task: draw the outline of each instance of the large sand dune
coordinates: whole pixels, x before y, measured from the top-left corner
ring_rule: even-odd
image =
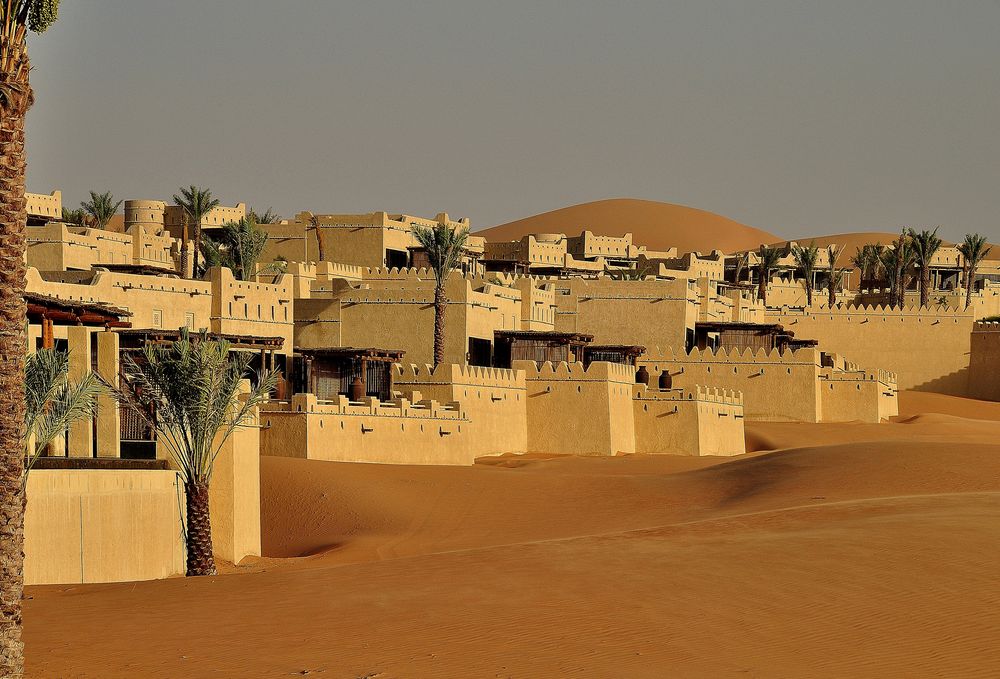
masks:
[[[717,214],[689,207],[654,201],[622,198],[597,201],[571,206],[522,219],[478,232],[489,240],[503,241],[516,240],[527,234],[540,233],[563,233],[574,236],[587,229],[599,235],[619,236],[631,231],[635,243],[654,249],[678,248],[681,252],[692,251],[708,252],[719,249],[727,252],[751,248],[778,240],[778,236],[747,226]]]
[[[126,584],[29,588],[25,612],[29,676],[42,677],[632,677],[840,677],[993,676],[1000,663],[1000,589],[995,582],[1000,546],[1000,407],[946,396],[904,394],[898,420],[884,425],[749,425],[760,452],[737,458],[681,458],[668,456],[505,458],[470,467],[406,467],[262,458],[264,550],[268,557],[246,563],[225,576]],[[960,416],[977,406],[976,420]]]

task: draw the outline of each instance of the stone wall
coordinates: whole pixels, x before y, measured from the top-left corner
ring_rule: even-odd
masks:
[[[1000,322],[977,322],[971,335],[971,351],[968,394],[973,398],[996,401],[1000,401]]]

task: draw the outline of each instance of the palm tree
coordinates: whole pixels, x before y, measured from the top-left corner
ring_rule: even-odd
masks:
[[[62,221],[67,224],[81,226],[85,226],[87,221],[87,214],[83,208],[73,209],[62,207]]]
[[[805,286],[807,297],[807,306],[812,306],[813,292],[814,283],[813,278],[818,259],[819,252],[819,248],[813,241],[809,246],[805,247],[797,245],[793,247],[792,253],[798,268],[802,270],[805,280]]]
[[[27,357],[24,375],[26,403],[24,451],[24,478],[26,482],[27,473],[51,441],[67,431],[74,422],[94,417],[98,397],[105,392],[105,386],[94,373],[89,373],[79,381],[73,382],[68,381],[69,363],[69,352],[46,349],[41,349]]]
[[[253,221],[251,215],[236,222],[229,222],[223,226],[219,235],[215,237],[207,237],[202,243],[203,253],[207,268],[214,266],[222,266],[230,268],[237,279],[246,281],[258,274],[262,275],[283,273],[285,268],[275,262],[262,267],[257,266],[268,241],[268,234]]]
[[[281,220],[280,214],[274,213],[269,206],[263,213],[258,213],[257,209],[251,208],[247,214],[247,218],[252,218],[256,224],[274,224]]]
[[[963,257],[963,268],[966,293],[965,309],[968,309],[971,304],[972,289],[975,282],[976,272],[980,263],[989,255],[991,248],[987,244],[986,237],[978,234],[966,234],[963,243],[959,244],[957,248]]]
[[[879,257],[879,264],[888,294],[887,306],[892,307],[896,306],[896,296],[897,284],[899,273],[896,262],[897,258],[896,247],[892,246],[881,250]]]
[[[80,206],[83,211],[88,215],[93,226],[103,230],[116,213],[123,201],[119,200],[116,202],[111,192],[109,191],[99,194],[90,190],[91,201],[81,202]]]
[[[447,301],[445,295],[445,282],[451,270],[459,264],[468,235],[468,229],[451,227],[442,222],[433,227],[413,226],[413,235],[421,246],[425,249],[436,280],[434,301],[435,311],[434,342],[434,366],[444,362],[444,324]]]
[[[216,574],[213,551],[209,507],[209,490],[215,459],[223,445],[236,428],[247,424],[257,406],[265,400],[277,381],[277,371],[258,376],[257,383],[246,396],[240,396],[241,383],[250,373],[249,367],[254,355],[248,352],[230,352],[230,342],[209,340],[206,334],[193,337],[182,327],[180,339],[167,345],[147,344],[137,356],[127,352],[123,357],[120,385],[115,392],[123,406],[130,407],[148,422],[164,443],[183,477],[187,502],[186,521],[187,558],[186,571],[188,576]]]
[[[851,262],[855,268],[859,270],[859,274],[861,281],[870,283],[880,277],[882,265],[882,254],[885,248],[880,244],[877,243],[873,244],[866,244],[856,249],[856,253],[851,258]]]
[[[923,230],[917,233],[914,229],[909,230],[910,241],[912,245],[915,263],[920,267],[919,287],[920,293],[920,307],[929,306],[931,282],[931,264],[934,256],[942,244],[942,240],[937,235],[937,227],[933,231]]]
[[[762,245],[759,251],[757,268],[759,281],[758,282],[758,298],[765,307],[767,303],[767,288],[770,281],[770,276],[781,257],[781,251],[777,248],[768,247]]]
[[[326,259],[325,252],[325,237],[323,231],[319,222],[319,218],[315,215],[310,215],[309,220],[312,227],[315,232],[317,240],[318,256],[318,261],[323,261]]]
[[[836,305],[836,296],[842,285],[845,273],[843,269],[837,267],[838,260],[844,249],[843,247],[832,244],[828,247],[828,292],[829,296],[828,300],[830,309]]]
[[[29,80],[31,68],[27,50],[26,31],[42,33],[56,21],[58,0],[8,0],[0,4],[0,676],[21,676],[23,672],[23,647],[21,639],[21,602],[23,591],[23,531],[24,497],[20,490],[24,459],[23,432],[25,410],[23,373],[26,355],[26,304],[24,298],[26,267],[26,229],[24,127],[26,114],[34,99]]]
[[[650,267],[647,265],[641,265],[636,264],[631,267],[611,270],[608,273],[609,277],[615,280],[628,281],[637,281],[644,280],[650,273]]]
[[[199,255],[201,251],[202,231],[202,220],[208,213],[219,205],[220,201],[212,197],[211,190],[192,185],[187,188],[180,188],[181,196],[173,195],[174,202],[183,209],[194,228],[194,258],[192,270],[192,277],[197,277],[199,270]]]

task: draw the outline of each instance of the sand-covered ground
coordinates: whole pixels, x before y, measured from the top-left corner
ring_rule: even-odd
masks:
[[[33,677],[590,677],[992,677],[1000,660],[1000,405],[929,394],[901,394],[901,417],[884,425],[749,424],[747,436],[755,452],[739,458],[622,457],[616,458],[505,458],[470,467],[410,467],[262,459],[264,557],[220,577],[106,585],[31,587],[25,611],[28,666]]]

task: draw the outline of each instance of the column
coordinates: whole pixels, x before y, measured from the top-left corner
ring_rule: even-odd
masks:
[[[84,326],[71,326],[66,329],[69,352],[69,368],[68,377],[71,382],[78,381],[91,372],[91,334],[90,329]],[[93,457],[93,422],[89,419],[73,423],[70,427],[68,453],[68,457],[88,458]]]
[[[97,457],[120,457],[120,438],[121,430],[119,409],[115,398],[108,393],[97,398]],[[117,385],[120,359],[119,336],[114,332],[107,331],[96,334],[98,357],[97,371],[108,382]]]

